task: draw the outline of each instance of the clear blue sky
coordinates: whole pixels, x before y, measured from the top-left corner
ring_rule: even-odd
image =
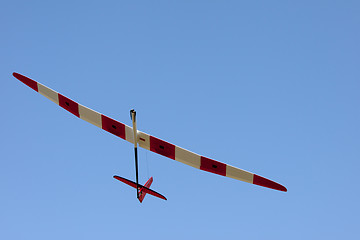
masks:
[[[359,239],[360,193],[359,189],[360,155],[359,121],[360,5],[358,1],[252,1],[248,3],[236,1],[20,1],[3,1],[0,11],[0,75],[2,82],[2,92],[0,184],[0,239],[288,239]],[[90,108],[130,125],[129,110],[135,108],[138,114],[138,129],[197,153],[267,177],[283,184],[288,188],[287,194],[200,171],[153,153],[140,150],[140,178],[142,183],[154,175],[153,189],[167,196],[168,202],[149,196],[139,205],[133,189],[113,179],[114,174],[134,179],[133,145],[73,116],[12,77],[14,71],[28,76]]]

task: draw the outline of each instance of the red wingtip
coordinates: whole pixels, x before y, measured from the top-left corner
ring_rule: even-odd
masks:
[[[38,91],[38,87],[37,82],[27,77],[22,75],[15,72],[14,71],[13,76],[31,88],[36,91]]]
[[[253,183],[254,184],[265,187],[281,191],[287,192],[287,191],[286,187],[282,186],[282,185],[271,180],[265,178],[258,175],[254,174]]]

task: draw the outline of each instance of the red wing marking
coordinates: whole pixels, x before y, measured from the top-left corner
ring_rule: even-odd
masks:
[[[80,117],[79,112],[79,107],[78,103],[64,96],[59,93],[58,95],[59,101],[59,106],[60,106],[71,113],[78,117]]]
[[[287,189],[283,186],[271,180],[265,178],[258,175],[254,174],[253,183],[254,184],[265,187],[273,189],[282,191],[287,192]]]
[[[200,169],[206,171],[210,172],[224,176],[226,176],[226,164],[210,159],[205,157],[201,156],[201,162]]]
[[[125,139],[125,126],[124,124],[119,122],[104,115],[102,115],[102,129],[103,129],[121,138]]]
[[[159,139],[152,136],[150,136],[150,150],[156,153],[160,154],[164,156],[172,159],[175,160],[175,145],[172,144]]]
[[[13,75],[15,77],[22,82],[34,90],[38,92],[38,89],[37,82],[31,79],[20,74],[14,72]]]

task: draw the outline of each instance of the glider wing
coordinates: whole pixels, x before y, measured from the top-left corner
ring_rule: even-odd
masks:
[[[280,184],[258,175],[211,159],[197,154],[182,148],[140,131],[138,131],[138,142],[140,147],[177,161],[181,162],[201,170],[232,178],[257,185],[286,192],[286,188]],[[131,127],[124,124],[88,108],[37,82],[27,77],[17,73],[13,73],[13,76],[31,88],[57,104],[74,115],[125,140],[131,143],[134,143],[133,131]]]

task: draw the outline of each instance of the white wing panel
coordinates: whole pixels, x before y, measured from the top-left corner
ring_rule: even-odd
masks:
[[[102,128],[102,125],[101,114],[95,111],[84,106],[79,104],[79,112],[80,118],[100,128]]]
[[[139,146],[145,149],[150,150],[150,136],[147,134],[143,132],[139,131],[138,132],[138,140]]]
[[[226,176],[232,178],[243,181],[250,183],[253,183],[253,178],[254,174],[238,168],[234,167],[230,165],[227,165],[226,168]]]
[[[38,92],[42,95],[44,96],[55,103],[59,105],[58,93],[47,87],[39,83],[37,83],[38,88]]]
[[[134,144],[133,128],[129,126],[125,125],[125,132],[126,138],[125,140],[129,142]]]
[[[201,161],[201,156],[185,149],[175,146],[175,160],[191,166],[195,168],[200,169]]]

